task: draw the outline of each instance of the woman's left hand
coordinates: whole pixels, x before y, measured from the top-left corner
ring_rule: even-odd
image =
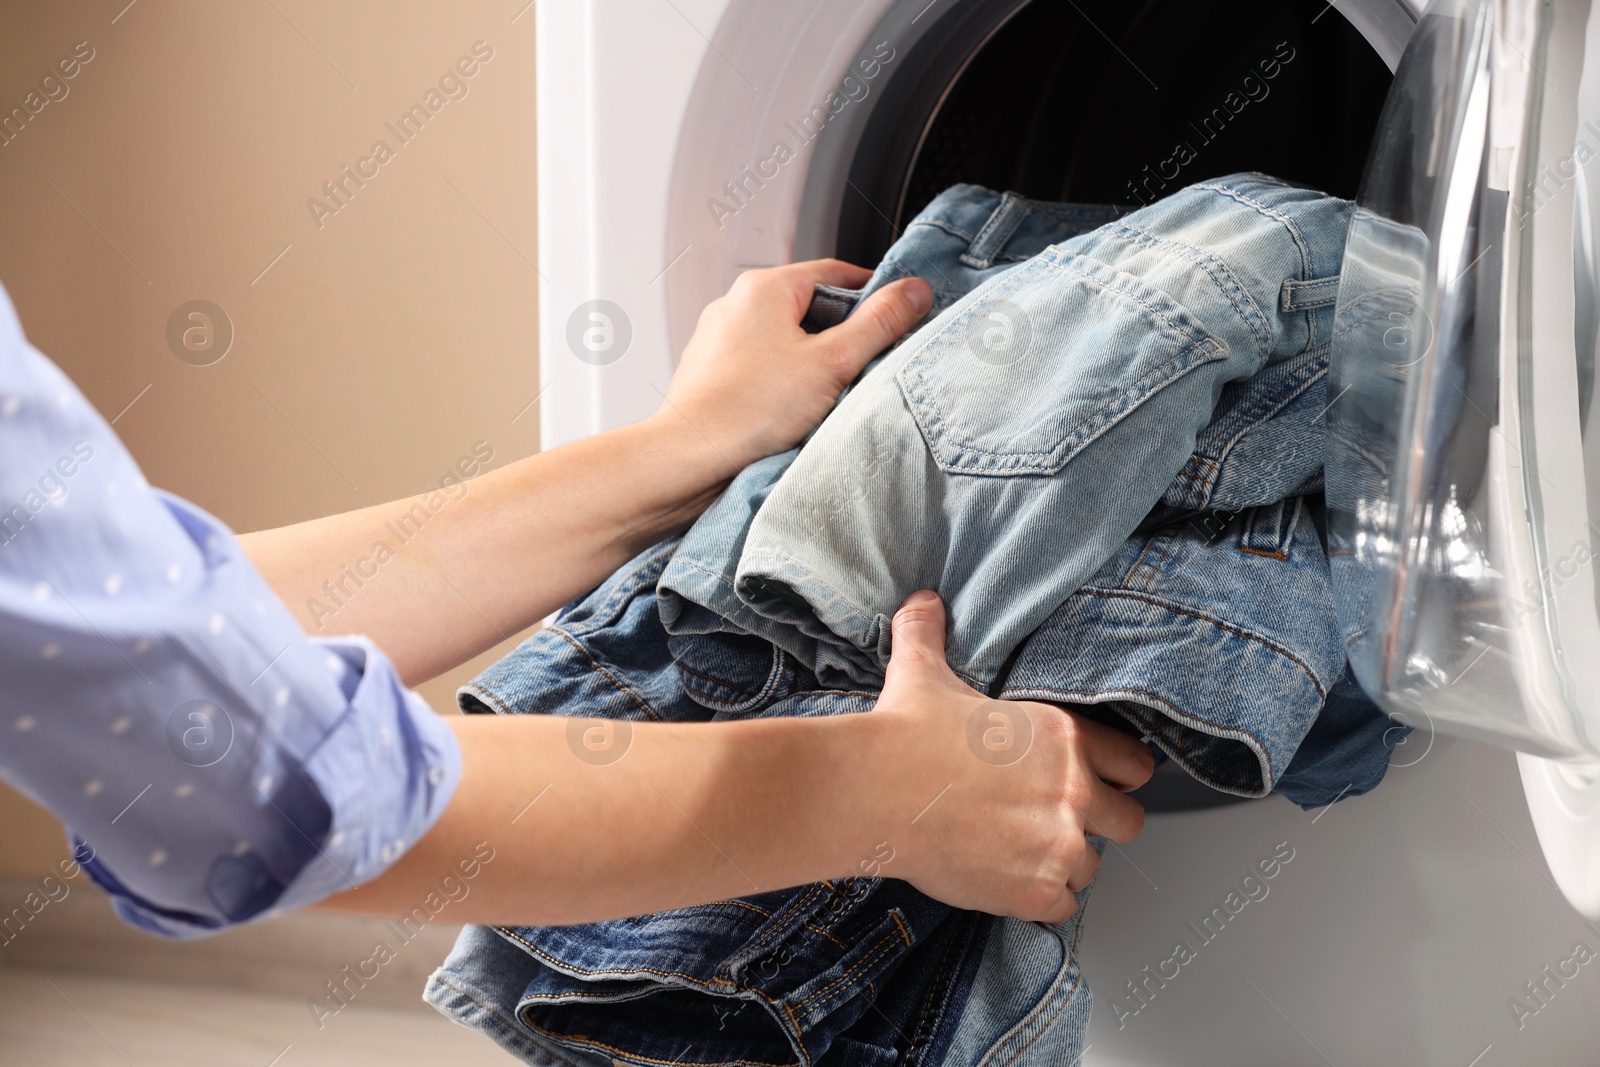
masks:
[[[853,288],[865,284],[872,272],[837,260],[818,260],[742,273],[727,294],[704,308],[656,419],[684,419],[736,468],[796,445],[829,414],[840,393],[868,363],[921,320],[933,303],[929,284],[917,278],[899,280],[871,295],[844,323],[814,335],[799,328],[817,283]]]

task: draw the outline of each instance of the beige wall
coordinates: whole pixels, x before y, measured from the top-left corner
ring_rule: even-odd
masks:
[[[55,96],[0,151],[0,274],[32,342],[67,371],[121,435],[153,483],[195,501],[241,531],[270,527],[421,491],[481,440],[493,446],[496,465],[536,450],[537,411],[516,415],[537,392],[533,9],[522,0],[135,0],[0,4],[0,113],[29,103],[28,93],[81,41],[94,53],[69,81],[44,86]],[[13,794],[0,792],[0,875],[33,873],[65,851],[52,820]],[[197,298],[218,304],[233,322],[235,341],[221,362],[202,367],[183,362],[168,348],[167,321],[179,305]],[[494,54],[444,103],[409,144],[386,130],[481,40]],[[307,204],[346,165],[355,169],[380,138],[394,153],[338,211],[316,219]],[[442,708],[470,667],[422,688]]]

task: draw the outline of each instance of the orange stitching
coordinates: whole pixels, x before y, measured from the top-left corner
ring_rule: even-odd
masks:
[[[524,1018],[522,1025],[559,1040],[582,1042],[592,1047],[616,1053],[633,1059],[666,1067],[686,1067],[685,1061],[660,1059],[641,1055],[603,1042],[584,1034],[564,1034],[538,1025]],[[745,1067],[752,1064],[756,1067],[796,1067],[794,1063],[773,1064],[742,1059],[737,1061],[720,1061],[713,1063],[697,1063],[693,1067]]]
[[[896,912],[891,910],[889,914],[899,929],[907,947],[912,947],[912,937],[909,931]]]
[[[857,972],[876,962],[874,957],[889,941],[893,934],[886,933],[883,938],[859,958],[856,963],[826,986],[816,991],[798,1006],[803,1009],[817,999],[831,993],[835,987],[850,980]]]
[[[1289,558],[1287,554],[1282,552],[1274,552],[1246,547],[1241,545],[1239,551],[1257,556],[1279,560],[1286,560]]]
[[[780,934],[788,934],[793,928],[780,924],[776,924],[769,927],[752,942],[745,947],[742,954],[751,955],[767,941]],[[803,911],[809,904],[812,897],[816,895],[820,888],[828,883],[812,883],[801,898],[784,910],[796,912]]]
[[[849,946],[826,931],[809,923],[804,924],[806,930],[826,939],[842,949],[848,951]]]
[[[810,1055],[804,1044],[804,1035],[798,1020],[793,1010],[787,1002],[781,1001],[773,1001],[769,999],[769,1003],[775,1003],[782,1007],[787,1015],[794,1030],[796,1043],[800,1046],[801,1051],[806,1063],[809,1065],[811,1061]]]
[[[648,973],[666,977],[680,978],[703,988],[710,989],[709,982],[681,972],[666,971],[650,968],[639,968],[587,969],[563,961],[517,935],[514,931],[504,927],[495,927],[502,933],[525,946],[531,952],[560,969],[566,969],[587,975],[599,975]]]
[[[701,905],[696,905],[676,910],[685,911],[691,911],[720,906],[734,906],[747,909],[770,919],[771,913],[761,908],[740,900],[732,899],[726,899],[707,902]]]
[[[592,670],[602,675],[631,700],[651,721],[659,721],[658,716],[634,694],[629,690],[614,676],[596,663],[583,646],[572,637],[560,629],[552,629],[552,632],[564,639],[579,651]]]

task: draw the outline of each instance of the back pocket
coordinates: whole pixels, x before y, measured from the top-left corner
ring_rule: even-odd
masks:
[[[938,466],[946,473],[997,476],[1058,473],[1074,455],[1150,397],[1197,366],[1226,357],[1226,346],[1163,292],[1100,261],[1052,249],[970,294],[926,341],[912,347],[898,373],[899,385]]]

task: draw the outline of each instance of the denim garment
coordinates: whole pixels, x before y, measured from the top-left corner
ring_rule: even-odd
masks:
[[[1274,790],[1308,810],[1371,791],[1381,782],[1389,766],[1389,759],[1397,745],[1405,743],[1413,728],[1391,719],[1379,710],[1361,688],[1353,668],[1347,665],[1345,672],[1330,691],[1324,707]],[[1400,761],[1402,766],[1415,762],[1416,757]]]
[[[528,1063],[591,1062],[578,1053],[604,1051],[599,1063],[892,1063],[916,1034],[915,1064],[995,1063],[1018,1055],[1068,1063],[1080,1054],[1092,1000],[1075,956],[1082,915],[1060,929],[952,911],[899,881],[857,879],[632,919],[562,928],[468,929],[429,984],[426,999],[456,1020],[482,1030]],[[461,691],[463,710],[603,716],[634,721],[725,721],[755,714],[835,714],[869,710],[872,694],[824,690],[804,666],[758,639],[728,635],[689,640],[667,637],[654,606],[655,581],[679,544],[674,538],[645,553]],[[1368,789],[1383,773],[1387,722],[1346,683],[1347,706],[1365,733],[1341,750],[1345,764],[1327,769],[1324,802]],[[1241,516],[1213,534],[1206,515],[1177,527],[1189,535],[1191,552],[1225,560],[1261,522]],[[1046,624],[1019,660],[1005,696],[1020,696],[1023,677],[1047,676],[1052,648],[1071,635]],[[1313,507],[1299,502],[1291,556],[1309,557],[1317,535],[1304,527]],[[808,1003],[812,991],[839,981],[834,998]],[[1248,650],[1249,641],[1229,633],[1224,643]],[[1290,583],[1286,603],[1301,595]]]
[[[1247,381],[1229,385],[1188,462],[1130,540],[1026,641],[1003,678],[998,695],[1106,704],[1198,779],[1222,791],[1258,797],[1274,790],[1309,808],[1368,791],[1381,781],[1391,750],[1410,732],[1384,715],[1350,680],[1332,601],[1321,465],[1327,377],[1325,347],[1266,368]]]
[[[1054,928],[949,911],[899,882],[881,881],[871,891],[836,882],[819,899],[862,894],[859,930],[893,912],[913,933],[867,985],[868,1011],[846,994],[831,1016],[788,1016],[786,991],[849,972],[845,947],[860,953],[858,933],[830,942],[816,934],[802,890],[709,907],[558,931],[468,929],[428,987],[429,1002],[532,1063],[571,1062],[890,1062],[914,1040],[910,1063],[1073,1062],[1080,1054],[1091,1001],[1074,956],[1080,923]],[[1283,362],[1223,390],[1215,417],[1137,538],[1090,582],[1099,594],[1064,604],[1019,652],[998,695],[1105,701],[1132,722],[1157,724],[1157,741],[1204,780],[1255,796],[1271,786],[1344,660],[1326,653],[1327,600],[1316,497],[1290,501],[1287,531],[1278,500],[1318,489],[1325,366],[1318,351]],[[465,710],[530,711],[678,721],[766,714],[832,714],[869,708],[871,692],[827,689],[795,658],[704,613],[706,633],[666,635],[656,615],[651,588],[669,557],[676,568],[700,538],[714,559],[721,528],[704,520],[680,544],[671,540],[645,554],[462,692]],[[916,241],[922,269],[946,304],[957,298],[938,278],[982,280],[957,262],[987,220],[1016,210],[1016,199],[965,187],[941,196],[895,250]],[[1393,728],[1352,686],[1341,728],[1322,732],[1343,763],[1327,770],[1323,802],[1369,788],[1382,776]],[[723,526],[740,534],[795,452],[753,464],[713,509],[727,512]],[[1154,622],[1141,641],[1156,648],[1125,667],[1092,650],[1100,635],[1076,629],[1130,609]],[[1209,603],[1230,605],[1228,618],[1185,609],[1184,597],[1204,602],[1205,588],[1186,568],[1225,574],[1235,558],[1250,561],[1243,575]],[[1193,657],[1203,648],[1212,685],[1201,693],[1167,686],[1179,703],[1151,701],[1140,671],[1171,679],[1194,673]],[[1291,725],[1262,731],[1264,743],[1233,725],[1270,710],[1282,689],[1293,690]],[[862,294],[820,290],[807,322],[818,329],[841,319]],[[943,203],[967,210],[966,236],[927,221]],[[1305,765],[1313,793],[1321,762],[1304,751],[1319,735],[1320,717],[1281,785]],[[1267,543],[1269,528],[1285,559],[1239,551]],[[901,275],[893,253],[868,287]],[[750,943],[779,947],[751,967]],[[597,970],[624,972],[615,987],[593,980]],[[1159,537],[1174,546],[1157,558],[1142,550]],[[676,1040],[690,1034],[718,1037],[713,1047]],[[720,968],[748,986],[716,987]],[[607,1005],[579,1013],[599,993]]]
[[[888,658],[889,619],[904,596],[921,587],[938,588],[950,611],[949,657],[953,669],[981,687],[993,681],[1010,653],[1131,534],[1184,466],[1226,385],[1327,342],[1349,204],[1254,174],[1198,185],[1051,248],[977,287],[866,374],[796,458],[748,527],[731,586],[725,573],[684,566],[667,573],[666,590],[788,650],[830,684],[877,685]],[[693,618],[681,622],[668,613],[669,630],[704,625]],[[1008,348],[982,347],[1010,336]],[[1091,525],[1066,519],[1093,514]]]
[[[936,319],[967,294],[1061,242],[1118,219],[1115,207],[1038,202],[972,185],[957,185],[940,194],[909,224],[861,291],[820,286],[802,325],[815,332],[841,322],[860,301],[895,280],[920,276],[933,288],[933,304],[918,328]],[[766,635],[771,623],[742,603],[732,590],[735,573],[753,515],[800,452],[796,448],[746,467],[693,526],[669,566],[660,590],[662,615],[673,635],[728,633]],[[883,451],[859,452],[847,496],[853,497],[874,481],[888,458]],[[870,365],[854,388],[863,387],[887,360],[883,356]],[[813,518],[822,525],[836,517],[821,509]],[[854,687],[855,680],[829,677],[830,683]]]
[[[1051,1042],[1079,1041],[1090,1003],[1075,960],[1078,918],[1058,928],[1006,922],[941,904],[890,878],[854,878],[631,919],[557,928],[468,928],[429,983],[425,998],[450,1017],[483,1031],[527,1063],[719,1064],[926,1065],[957,1063],[948,1055],[996,924],[1029,928],[999,940],[1009,946],[1007,983],[984,1000],[992,1019],[1042,1015],[1031,1036]],[[870,710],[875,695],[825,690],[788,654],[748,637],[692,642],[677,663],[654,608],[655,581],[677,545],[676,538],[647,551],[462,691],[462,707],[473,712],[602,715],[632,721],[710,721],[761,715],[838,714]]]
[[[1305,509],[1278,507],[1280,501],[1320,490],[1327,363],[1321,346],[1276,360],[1246,380],[1225,384],[1210,419],[1153,510],[1073,596],[1065,597],[988,689],[998,694],[1107,704],[1199,779],[1217,788],[1249,797],[1271,793],[1345,667],[1344,647],[1328,624],[1332,611],[1322,532],[1309,526]],[[747,535],[798,452],[791,451],[749,467],[688,534],[663,575],[661,614],[680,649],[715,634],[771,634],[770,622],[735,595],[736,569]],[[913,225],[874,278],[903,277],[907,261],[919,263],[930,278],[977,285],[993,277],[962,265],[1035,251],[1061,225],[1027,202],[964,185],[939,197]],[[878,441],[855,450],[830,499],[809,517],[808,530],[824,532],[846,523],[853,508],[876,506],[895,455]],[[1280,290],[1277,314],[1316,317],[1316,339],[1323,341],[1336,286],[1320,284]],[[975,245],[1010,227],[1011,241],[999,255]],[[815,303],[836,318],[848,305],[848,293]],[[820,668],[829,684],[856,686],[847,675]],[[1362,751],[1381,767],[1389,749],[1378,744]],[[943,285],[939,297],[954,303],[953,286]],[[1076,535],[1084,523],[1058,523]],[[750,681],[752,693],[774,683]]]
[[[596,1063],[640,1064],[942,1064],[993,919],[939,904],[899,880],[863,876],[624,920],[555,928],[468,929],[425,991],[428,1000],[451,1017],[478,1028],[530,1063],[587,1062],[573,1052],[597,1055]],[[461,691],[463,710],[609,717],[628,721],[715,721],[750,715],[829,715],[870,710],[877,694],[823,689],[805,668],[759,639],[731,636],[674,649],[656,613],[655,583],[679,542],[671,538],[640,556]]]

